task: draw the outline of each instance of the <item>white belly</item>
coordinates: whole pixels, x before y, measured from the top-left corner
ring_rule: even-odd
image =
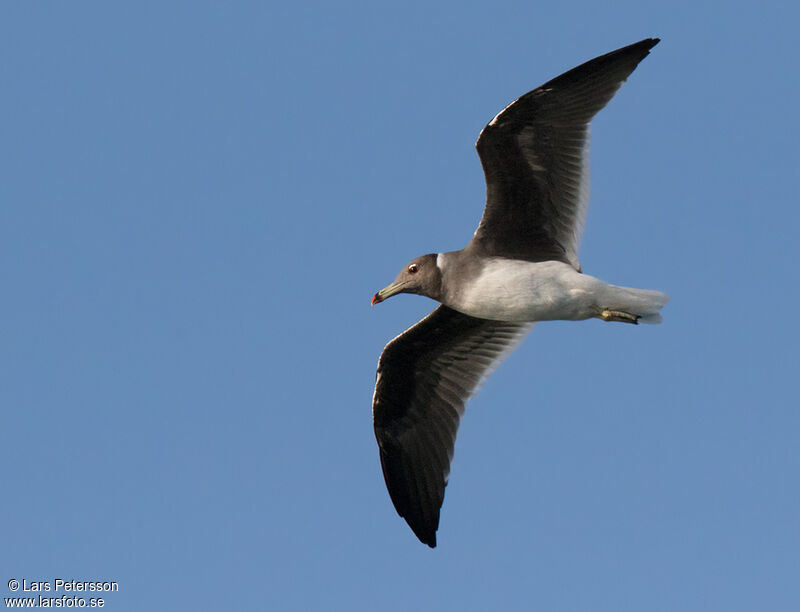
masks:
[[[570,265],[560,262],[528,262],[498,258],[486,264],[476,282],[447,294],[445,304],[463,313],[480,318],[508,321],[583,320],[599,314],[597,295],[607,285],[593,277],[579,273]]]

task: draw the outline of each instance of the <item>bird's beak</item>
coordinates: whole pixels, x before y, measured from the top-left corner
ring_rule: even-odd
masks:
[[[386,287],[378,292],[372,297],[371,304],[373,305],[377,304],[394,295],[401,292],[403,287],[406,284],[403,282],[395,282]]]

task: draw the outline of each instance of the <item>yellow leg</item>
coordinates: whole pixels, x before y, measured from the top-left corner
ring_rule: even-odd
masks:
[[[638,320],[640,316],[620,311],[610,310],[607,309],[602,311],[599,317],[600,318],[605,321],[612,322],[610,321],[618,322],[622,322],[634,324],[638,324]]]

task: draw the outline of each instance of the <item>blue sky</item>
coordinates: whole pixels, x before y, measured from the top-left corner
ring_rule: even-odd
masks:
[[[3,474],[0,592],[8,597],[7,580],[117,580],[121,590],[107,596],[107,609],[443,610],[797,610],[800,605],[800,416],[796,401],[798,166],[797,8],[789,3],[691,2],[513,2],[370,3],[143,2],[5,3],[0,10],[0,169],[0,464]],[[671,296],[661,327],[590,323],[541,323],[469,404],[460,432],[436,550],[421,545],[393,510],[380,471],[370,407],[376,362],[385,343],[433,308],[428,299],[403,296],[371,309],[368,299],[418,254],[462,248],[483,211],[484,184],[474,142],[482,126],[512,99],[585,60],[649,36],[663,39],[592,126],[592,199],[581,254],[584,270],[612,283],[666,290]]]

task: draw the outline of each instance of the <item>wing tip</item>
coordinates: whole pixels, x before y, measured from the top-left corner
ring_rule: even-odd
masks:
[[[648,38],[641,41],[637,44],[641,44],[645,52],[643,57],[646,57],[655,46],[661,42],[661,39],[658,37],[651,37],[653,38]]]
[[[398,513],[405,521],[419,541],[431,548],[436,548],[437,544],[438,518],[438,512],[434,523],[431,523],[418,516],[409,514],[402,514]]]
[[[394,448],[394,454],[385,448],[391,442],[380,435],[379,440],[380,460],[384,478],[390,498],[398,515],[403,518],[417,538],[423,543],[432,548],[436,548],[437,542],[436,534],[439,525],[440,513],[444,495],[443,489],[435,505],[425,507],[417,488],[418,483],[409,478],[409,473],[405,468],[402,457],[403,451],[398,448]]]
[[[432,548],[436,548],[437,544],[437,536],[436,532],[438,527],[433,529],[422,527],[412,525],[406,517],[406,520],[414,533],[421,542]]]
[[[596,60],[628,57],[629,58],[635,58],[634,70],[636,65],[649,55],[651,50],[662,40],[657,37],[646,38],[635,43],[617,49],[597,58]]]

